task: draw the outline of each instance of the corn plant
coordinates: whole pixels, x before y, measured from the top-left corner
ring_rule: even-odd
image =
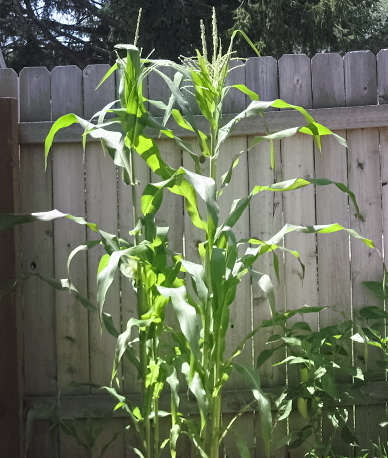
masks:
[[[235,367],[249,378],[262,420],[262,432],[266,455],[270,455],[272,421],[270,401],[264,393],[252,368],[235,364],[235,359],[262,325],[243,337],[231,354],[225,354],[230,307],[236,297],[241,279],[248,274],[265,291],[273,317],[277,314],[273,287],[269,275],[254,270],[254,263],[260,255],[271,254],[277,259],[277,251],[299,258],[299,254],[282,246],[284,236],[293,231],[307,233],[329,233],[345,230],[372,248],[372,242],[337,224],[306,227],[287,224],[267,241],[254,238],[239,241],[232,230],[254,197],[261,192],[290,192],[309,185],[334,185],[349,196],[358,211],[354,195],[345,185],[325,179],[308,179],[298,178],[268,185],[255,185],[248,195],[231,203],[230,212],[225,220],[220,219],[219,198],[231,179],[242,153],[237,153],[226,174],[219,180],[217,176],[217,162],[222,153],[222,146],[240,120],[250,116],[262,116],[269,107],[298,110],[305,117],[306,125],[284,131],[255,137],[251,146],[265,140],[272,142],[301,132],[313,136],[319,148],[321,135],[334,135],[330,130],[316,122],[303,108],[278,100],[266,102],[260,100],[258,95],[241,83],[228,88],[226,82],[232,58],[234,33],[227,51],[222,50],[214,16],[212,57],[208,56],[205,33],[202,25],[203,50],[180,64],[141,58],[140,51],[135,45],[119,45],[127,52],[124,58],[119,57],[104,79],[116,71],[120,73],[120,96],[117,109],[112,102],[88,121],[74,114],[65,115],[54,123],[46,139],[45,150],[46,160],[57,131],[78,122],[85,129],[83,139],[89,136],[100,139],[104,150],[122,171],[123,180],[131,187],[135,226],[128,239],[106,232],[82,218],[55,211],[25,215],[3,215],[0,219],[0,229],[24,222],[68,218],[79,224],[85,224],[99,235],[99,240],[77,247],[70,256],[68,265],[80,250],[92,249],[96,244],[102,244],[105,250],[97,271],[98,299],[97,308],[103,323],[118,340],[112,378],[114,382],[121,359],[126,357],[136,369],[141,381],[142,403],[133,407],[114,386],[106,388],[118,401],[117,408],[125,409],[139,436],[141,445],[136,453],[147,458],[160,456],[162,447],[169,445],[171,456],[176,456],[176,445],[180,434],[188,434],[199,455],[205,458],[218,458],[223,440],[234,422],[222,424],[221,393]],[[165,192],[170,192],[183,199],[192,225],[202,231],[202,240],[198,247],[198,263],[168,249],[168,228],[156,227],[155,219]],[[104,307],[106,294],[117,272],[130,280],[137,294],[137,316],[130,318],[123,332],[116,330]],[[193,163],[192,169],[185,167],[174,169],[163,158],[154,139],[147,135],[146,127],[176,142]],[[150,71],[158,72],[171,90],[171,103],[166,104],[143,98],[143,81]],[[223,117],[225,97],[232,88],[246,94],[252,100],[247,108],[225,124]],[[153,172],[161,178],[160,182],[147,184],[140,198],[137,194],[134,154],[141,156]],[[183,375],[198,407],[199,420],[195,421],[181,412],[178,387],[181,382],[179,374]],[[195,133],[196,146],[176,136],[173,127],[166,127],[166,122],[171,116],[179,127]],[[159,408],[160,393],[167,384],[172,394],[170,412],[161,412]],[[95,307],[79,293],[70,278],[54,283],[57,287],[74,290],[85,307]],[[159,343],[161,335],[169,333],[173,339],[171,356],[162,356]],[[178,328],[170,328],[163,322],[166,304],[171,304],[177,318]],[[159,416],[169,415],[171,425],[169,437],[159,438]],[[208,124],[206,132],[199,129],[192,105],[193,101]],[[155,118],[146,107],[147,102],[165,110],[163,120]],[[175,68],[176,74],[172,80],[159,69],[160,64]],[[209,159],[209,174],[200,173],[200,161],[204,157]],[[200,209],[199,201],[203,201],[204,210]],[[274,164],[272,148],[270,163]],[[136,328],[139,337],[133,337]]]

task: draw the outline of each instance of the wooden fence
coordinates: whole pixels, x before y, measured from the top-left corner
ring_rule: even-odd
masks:
[[[253,203],[236,227],[238,237],[255,236],[266,240],[287,222],[298,225],[337,223],[355,229],[365,237],[372,239],[382,254],[388,241],[387,198],[388,164],[388,50],[381,50],[377,56],[368,51],[350,52],[343,57],[337,54],[318,54],[311,60],[304,55],[285,55],[278,61],[268,57],[250,59],[231,73],[231,82],[244,83],[266,100],[280,98],[307,108],[316,119],[347,139],[348,151],[332,138],[324,138],[322,155],[317,151],[311,138],[300,134],[282,141],[276,146],[277,164],[275,172],[269,168],[268,146],[261,144],[242,157],[239,168],[224,194],[224,214],[232,199],[244,196],[257,184],[265,185],[291,178],[324,177],[347,184],[356,195],[364,221],[357,220],[347,198],[334,187],[308,188],[287,194],[263,193]],[[98,419],[114,405],[108,395],[85,384],[109,385],[115,341],[100,330],[97,316],[81,307],[70,294],[57,292],[34,277],[22,282],[20,295],[6,300],[0,309],[0,327],[9,322],[0,338],[1,377],[16,401],[0,409],[0,443],[9,444],[10,432],[21,431],[20,448],[25,449],[27,413],[32,412],[42,417],[34,422],[28,457],[72,458],[88,456],[73,437],[58,428],[50,429],[51,421],[44,416],[52,406],[61,419],[75,418],[78,430],[104,425],[97,442],[102,445],[126,425],[125,418],[117,416],[107,424]],[[116,169],[101,153],[99,143],[89,142],[84,156],[80,139],[80,129],[71,127],[59,134],[45,173],[42,143],[53,121],[71,111],[87,119],[116,96],[116,81],[111,77],[99,90],[94,89],[108,68],[104,65],[88,66],[83,72],[76,67],[57,67],[50,73],[46,68],[24,68],[19,75],[9,69],[0,70],[0,96],[18,99],[19,121],[14,107],[10,131],[16,137],[15,124],[19,122],[20,166],[14,180],[21,182],[15,195],[15,210],[20,212],[43,211],[55,208],[74,215],[84,216],[107,231],[125,233],[132,228],[129,191],[116,178]],[[365,305],[382,305],[361,283],[367,280],[382,280],[384,262],[377,252],[343,233],[332,235],[287,235],[286,246],[298,250],[307,269],[303,283],[297,261],[288,256],[280,267],[281,283],[275,283],[278,309],[293,309],[305,305],[334,306],[347,317]],[[72,249],[92,235],[83,228],[68,221],[24,225],[17,234],[17,275],[38,272],[49,277],[62,278],[66,276],[66,259]],[[265,118],[249,118],[239,122],[233,137],[227,141],[219,160],[220,175],[224,173],[235,153],[247,148],[250,138],[269,129],[273,131],[302,124],[303,120],[298,113],[271,110]],[[245,280],[231,312],[228,348],[233,349],[245,334],[269,315],[268,306],[260,290]],[[388,393],[384,382],[371,384],[364,405],[355,406],[354,415],[357,435],[364,446],[378,434],[386,441],[386,431],[376,425],[377,417],[385,411]],[[157,217],[157,224],[171,226],[173,249],[191,254],[199,236],[189,225],[178,198],[167,196]],[[96,295],[95,274],[99,253],[79,254],[71,269],[72,281],[93,301]],[[135,313],[134,298],[128,286],[117,281],[108,298],[108,309],[118,326]],[[237,420],[235,430],[246,440],[252,456],[263,457],[263,446],[258,432],[260,419],[254,412],[248,412]],[[234,376],[223,401],[226,419],[249,401],[250,395],[243,377]],[[134,456],[127,444],[134,440],[130,431],[117,437],[105,456],[113,458]],[[285,370],[267,363],[260,376],[264,387],[282,386],[285,382]],[[253,364],[271,332],[269,328],[258,334],[239,360]],[[161,150],[171,165],[178,166],[183,162],[179,147],[167,140],[158,140]],[[314,328],[339,321],[339,313],[328,310],[304,319]],[[167,91],[156,75],[149,78],[148,95],[151,99],[165,99]],[[230,91],[227,113],[237,113],[247,105],[241,93]],[[8,151],[3,140],[0,149],[5,177],[12,169],[3,156],[18,159],[14,148]],[[125,392],[136,397],[138,383],[125,367]],[[1,187],[1,211],[8,211],[14,197],[9,188]],[[9,277],[13,255],[12,250],[0,260],[0,265]],[[138,177],[142,185],[152,178],[146,167],[138,163]],[[300,450],[289,452],[283,448],[274,453],[277,458],[302,456]],[[234,436],[228,440],[227,457],[238,456]],[[258,268],[273,273],[270,257],[260,263]],[[14,243],[11,239],[2,238],[2,253]],[[23,410],[22,426],[19,430],[17,398]],[[0,116],[7,105],[9,99],[0,99]],[[182,444],[181,457],[188,457],[191,453]],[[280,439],[287,429],[278,428],[276,434]],[[300,422],[296,413],[290,422]],[[17,456],[19,452],[9,452],[6,456]],[[6,128],[2,120],[0,136]],[[187,410],[194,409],[187,399]],[[11,301],[17,304],[16,313]]]

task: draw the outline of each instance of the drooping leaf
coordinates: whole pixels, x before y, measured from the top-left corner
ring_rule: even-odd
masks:
[[[261,431],[264,443],[265,455],[269,458],[271,452],[272,430],[272,418],[270,401],[267,396],[262,390],[261,387],[259,374],[250,367],[245,365],[234,364],[234,367],[241,373],[247,377],[247,382],[251,385],[253,394],[258,404],[258,409],[261,419]]]
[[[192,352],[197,359],[199,356],[200,321],[200,320],[195,309],[187,300],[187,292],[184,286],[177,288],[167,288],[162,286],[158,286],[158,289],[161,294],[166,297],[170,297],[182,332],[189,344]]]

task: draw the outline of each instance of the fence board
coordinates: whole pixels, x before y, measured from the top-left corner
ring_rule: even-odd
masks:
[[[346,106],[365,105],[373,105],[377,103],[376,61],[375,55],[369,51],[356,51],[347,53],[344,58],[345,76],[346,100]]]
[[[324,53],[320,54],[317,54],[312,58],[311,63],[312,81],[313,105],[314,108],[328,108],[344,106],[345,97],[344,74],[343,58],[340,54],[332,53]]]
[[[285,271],[284,275],[285,287],[285,302],[288,310],[296,309],[305,305],[314,306],[318,304],[318,295],[316,281],[317,270],[316,259],[316,236],[303,234],[291,233],[285,237],[285,247],[298,250],[305,267],[305,275],[302,282],[302,271],[296,259],[289,256],[285,256]],[[297,56],[286,55],[279,60],[279,75],[280,97],[294,104],[302,105],[308,108],[312,106],[311,76],[310,60],[304,55]],[[283,180],[294,178],[312,178],[314,173],[313,140],[309,137],[298,134],[293,137],[281,141],[281,149],[283,172]],[[283,199],[284,222],[299,225],[311,225],[315,223],[315,210],[314,191],[308,187],[298,191],[284,194]],[[290,431],[301,429],[306,423],[298,412],[292,412],[289,418],[289,425]],[[288,322],[288,326],[297,321],[306,321],[313,330],[319,326],[316,314],[293,318]],[[288,379],[294,383],[300,381],[297,367],[288,367]],[[305,445],[289,452],[291,457],[302,456]]]
[[[377,129],[360,130],[348,133],[348,152],[349,186],[358,198],[361,213],[365,216],[365,221],[358,221],[351,212],[351,227],[361,232],[363,236],[371,238],[380,250],[382,233],[381,220],[380,162],[379,151],[379,133]],[[344,59],[345,65],[345,78],[346,100],[347,105],[371,103],[375,103],[376,95],[376,71],[375,56],[369,52],[355,52],[346,54]],[[355,241],[351,239],[351,255],[352,300],[353,313],[367,305],[381,305],[363,285],[362,282],[368,280],[380,280],[382,273],[382,261],[376,251],[366,249]],[[376,418],[382,413],[380,407],[367,407],[355,407],[355,419],[357,436],[362,446],[368,446],[369,439],[376,438],[376,428],[372,427],[372,418]],[[365,369],[365,363],[363,355],[363,349],[356,345],[354,351],[354,365]],[[373,368],[373,355],[370,362]]]
[[[319,305],[330,308],[320,313],[319,322],[321,328],[339,323],[343,318],[340,313],[350,318],[352,314],[349,241],[349,236],[345,233],[338,233],[329,237],[327,234],[318,234],[317,238],[318,246],[318,273]],[[342,57],[337,54],[323,54],[314,56],[312,61],[314,106],[327,106],[328,101],[333,106],[343,106],[345,102],[344,69]],[[324,138],[322,142],[322,153],[315,147],[315,172],[316,178],[327,177],[334,181],[347,184],[348,180],[347,161],[347,150],[333,138]],[[317,224],[323,224],[338,223],[345,227],[350,227],[350,216],[348,210],[348,198],[333,185],[316,188]],[[331,443],[333,450],[344,447],[343,442],[335,432],[330,422],[323,419],[323,433],[322,438],[325,443]],[[353,422],[353,409],[349,409],[349,425]],[[339,135],[346,138],[346,131],[335,131]],[[350,381],[350,377],[344,376],[339,381],[343,382]],[[332,275],[334,270],[336,274]]]
[[[380,168],[379,147],[379,134],[377,129],[371,129],[358,131],[348,135],[349,157],[349,185],[357,197],[361,212],[366,221],[359,221],[351,216],[351,226],[364,236],[373,240],[377,248],[381,249],[381,200],[379,172]],[[361,244],[357,244],[355,240],[351,240],[351,249],[352,257],[351,268],[353,307],[353,313],[368,305],[382,306],[380,302],[363,286],[362,282],[370,280],[380,281],[382,276],[382,260],[376,251],[367,249]],[[356,426],[357,436],[363,446],[368,446],[368,439],[375,438],[376,431],[371,418],[376,418],[383,413],[379,407],[356,407]],[[366,369],[362,345],[355,345],[354,366]],[[374,363],[373,350],[369,351],[368,366],[373,369]]]
[[[14,293],[5,297],[0,297],[0,373],[4,375],[0,376],[0,392],[2,396],[0,416],[0,437],[3,453],[9,456],[20,456],[22,440],[20,436],[21,430],[20,414],[21,410],[20,393],[24,389],[20,386],[21,378],[22,356],[19,350],[21,341],[17,332],[17,323],[20,318],[20,306],[17,295]],[[0,100],[0,124],[3,128],[0,132],[0,155],[1,159],[0,176],[0,213],[8,213],[18,211],[18,189],[17,185],[19,164],[18,140],[17,135],[18,107],[17,100],[10,98]],[[9,229],[0,233],[1,256],[4,262],[0,266],[0,291],[19,274],[20,248],[18,244],[18,230]]]
[[[248,59],[245,65],[245,76],[246,86],[250,89],[259,94],[261,100],[268,101],[277,99],[279,95],[277,68],[277,62],[273,57],[250,58]]]
[[[24,68],[20,73],[20,120],[26,122],[47,121],[51,121],[51,95],[50,91],[51,85],[50,79],[51,75],[47,69],[43,67],[37,67],[33,68]]]
[[[86,182],[85,189],[85,200],[87,220],[97,224],[100,229],[112,234],[118,234],[118,208],[117,169],[110,157],[103,152],[100,145],[91,143],[86,146],[85,163]],[[88,323],[89,332],[90,370],[89,378],[91,382],[101,386],[110,386],[116,344],[116,340],[109,334],[101,330],[98,313],[89,312]],[[112,77],[105,81],[102,86],[96,89],[101,80],[109,68],[109,65],[93,65],[86,68],[83,73],[84,116],[87,119],[116,98],[116,91],[115,78]],[[106,253],[100,245],[87,252],[88,298],[97,305],[97,284],[96,279],[98,266],[101,256]],[[106,296],[104,311],[110,314],[117,329],[121,329],[121,305],[118,276],[116,276]],[[117,432],[118,422],[111,421],[103,426],[105,437],[111,437]],[[122,450],[125,446],[125,435],[120,435],[115,442],[115,450]],[[89,241],[97,239],[97,234],[87,229],[87,237]],[[105,391],[91,389],[95,394],[102,395]],[[117,451],[109,450],[112,456],[117,456]],[[121,370],[117,375],[121,378]]]
[[[377,87],[378,103],[381,105],[388,103],[388,81],[387,77],[388,73],[388,49],[383,49],[385,50],[380,50],[376,56],[377,66]]]
[[[225,355],[230,356],[240,342],[252,329],[252,314],[249,276],[245,276],[238,286],[236,298],[230,306],[230,325],[227,336]],[[220,222],[224,221],[229,214],[233,200],[247,196],[249,192],[247,176],[248,166],[246,155],[242,155],[238,166],[234,169],[234,173],[231,181],[224,191],[220,200]],[[253,451],[255,447],[254,442],[254,416],[246,413],[235,422],[231,431],[225,442],[228,450],[228,454],[231,458],[239,456],[236,444],[238,439],[244,438],[249,450]],[[227,170],[238,152],[245,150],[247,146],[245,138],[231,138],[226,141],[220,153],[217,171],[218,177],[222,176]],[[249,212],[245,211],[233,229],[238,241],[247,237],[249,230]],[[246,379],[239,373],[233,372],[227,385],[228,389],[243,388],[246,384]],[[236,363],[252,365],[252,346],[248,344],[240,355],[236,359]],[[224,415],[223,421],[226,425],[233,417],[233,415]],[[241,102],[235,101],[236,106]]]
[[[298,55],[285,55],[280,58],[278,63],[279,69],[279,90],[280,98],[287,101],[288,103],[301,105],[305,108],[312,108],[311,77],[311,72],[310,59],[305,55],[302,54]]]
[[[263,192],[256,196],[251,204],[250,213],[250,235],[265,241],[268,240],[281,229],[283,224],[282,199],[281,193],[269,192]],[[266,185],[281,180],[280,142],[275,146],[276,160],[276,169],[271,171],[270,164],[269,147],[268,143],[262,143],[251,149],[248,156],[249,168],[249,176],[250,190],[256,185]],[[277,253],[280,261],[278,282],[275,274],[272,253],[267,253],[259,258],[254,267],[257,271],[270,275],[274,288],[277,311],[281,312],[284,308],[284,269],[282,253]],[[260,378],[263,388],[286,385],[286,374],[284,365],[273,367],[274,364],[286,356],[284,351],[279,351],[260,367]],[[264,320],[271,318],[269,304],[263,292],[255,282],[252,283],[253,329]],[[271,335],[278,331],[269,327],[260,329],[253,339],[254,365],[261,351],[272,347],[266,343]],[[287,434],[287,421],[282,421],[276,425],[273,437],[273,445]],[[260,435],[256,442],[256,456],[260,458],[265,457],[262,439]],[[286,450],[283,448],[272,452],[273,458],[283,458]],[[256,413],[255,420],[255,429],[257,435],[260,430],[260,416]]]
[[[12,69],[0,69],[0,97],[11,97],[19,99],[19,79],[17,73]]]
[[[24,340],[25,394],[38,395],[48,395],[57,393],[55,341],[55,310],[52,305],[55,301],[54,290],[34,277],[23,283],[23,330]],[[41,146],[21,146],[20,155],[20,212],[43,211],[53,209],[52,192],[52,172],[50,163],[47,170],[44,174],[44,159]],[[53,229],[50,223],[39,225],[24,226],[21,230],[21,239],[23,256],[22,261],[22,273],[26,274],[38,272],[49,277],[54,277],[53,248]],[[20,104],[20,112],[21,120],[32,121],[51,120],[50,81],[50,74],[45,68],[25,69],[20,73],[20,96],[24,98],[24,102]],[[40,357],[44,354],[45,358]]]
[[[87,381],[89,372],[88,355],[88,331],[85,321],[87,314],[76,300],[73,294],[58,292],[56,296],[56,318],[57,336],[58,380],[60,390],[69,389],[68,385],[74,381]],[[84,200],[79,198],[84,194],[84,179],[82,149],[79,145],[53,145],[53,178],[54,188],[53,193],[54,207],[64,212],[79,216],[86,214]],[[79,98],[82,88],[82,72],[76,67],[56,67],[52,73],[52,107],[54,119],[69,112],[77,112],[82,115],[82,105]],[[72,221],[61,220],[54,222],[55,278],[66,278],[68,274],[64,260],[68,258],[71,251],[85,240],[85,227],[75,225]],[[86,292],[86,256],[82,253],[76,260],[72,266],[70,277],[80,291]],[[70,392],[79,394],[89,392],[86,387],[75,389],[70,389]],[[63,173],[67,170],[72,170],[71,174]]]

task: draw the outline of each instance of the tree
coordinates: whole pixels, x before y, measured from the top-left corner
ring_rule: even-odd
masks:
[[[152,57],[178,60],[180,55],[191,56],[201,45],[199,26],[200,18],[210,27],[212,6],[216,8],[219,32],[228,39],[232,29],[241,29],[254,41],[262,53],[279,57],[285,53],[304,52],[310,55],[322,50],[343,51],[358,49],[370,49],[375,52],[388,45],[387,31],[388,0],[202,0],[0,0],[0,48],[3,52],[7,65],[18,71],[25,66],[48,66],[75,64],[82,68],[92,63],[109,63],[115,60],[114,45],[120,43],[133,43],[139,8],[143,9],[140,24],[140,37],[137,45],[143,48],[143,57],[152,52]],[[242,39],[237,46],[238,56],[245,57],[252,55],[252,50]]]
[[[225,30],[233,26],[233,10],[238,7],[238,0],[228,0],[221,3],[217,0],[193,0],[189,2],[176,0],[92,0],[1,0],[0,6],[0,34],[0,48],[8,65],[18,70],[26,66],[45,65],[50,68],[56,65],[75,64],[82,68],[91,63],[107,63],[114,59],[113,47],[117,43],[133,43],[139,8],[143,9],[140,25],[140,39],[138,44],[144,48],[143,56],[154,51],[151,57],[177,60],[181,54],[192,55],[196,47],[200,47],[199,21],[203,19],[210,22],[212,7],[216,5],[218,18],[222,25],[221,29]]]
[[[311,56],[320,51],[335,51],[342,52],[359,49],[371,49],[375,51],[388,44],[387,38],[381,41],[378,49],[374,49],[377,42],[376,37],[384,38],[382,32],[385,28],[384,7],[387,1],[368,0],[245,0],[235,12],[235,27],[244,31],[255,43],[263,55],[272,55],[277,58],[286,53],[303,52]],[[239,43],[239,54],[246,56],[252,53],[242,40]]]
[[[92,0],[3,0],[0,5],[0,45],[8,65],[18,70],[25,66],[44,65],[51,67],[55,65],[77,64],[82,67],[91,61],[97,62],[108,62],[110,54],[109,43],[104,43],[104,36],[112,21],[104,12],[101,2]]]

